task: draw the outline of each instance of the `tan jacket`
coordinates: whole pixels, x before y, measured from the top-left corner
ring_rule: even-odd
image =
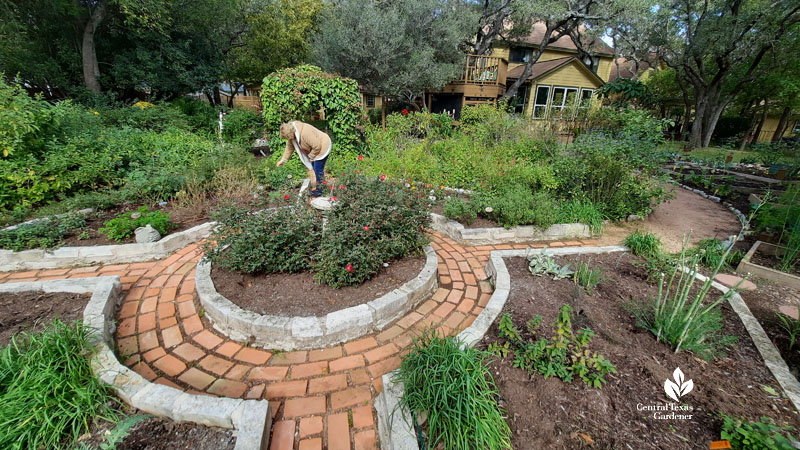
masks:
[[[331,145],[331,140],[328,135],[311,125],[300,121],[294,121],[293,123],[297,131],[296,135],[299,135],[299,144],[300,150],[307,155],[309,160],[314,161],[320,155],[327,151]],[[295,149],[293,141],[296,139],[288,139],[284,153],[281,160],[288,161]]]

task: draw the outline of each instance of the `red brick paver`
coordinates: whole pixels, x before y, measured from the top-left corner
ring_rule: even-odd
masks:
[[[486,279],[484,267],[492,250],[529,247],[525,244],[465,247],[438,233],[431,233],[432,245],[439,255],[439,288],[430,299],[420,303],[416,309],[379,332],[336,346],[306,351],[286,352],[255,348],[231,340],[214,330],[202,316],[202,308],[197,299],[194,282],[195,266],[201,255],[197,244],[188,245],[162,261],[80,268],[0,273],[0,282],[12,282],[53,277],[69,278],[120,275],[123,285],[123,302],[118,310],[117,346],[120,360],[149,380],[189,391],[239,398],[268,398],[275,409],[270,449],[378,449],[377,426],[372,402],[382,389],[381,376],[398,367],[413,338],[429,327],[448,335],[454,335],[471,324],[489,300],[492,290]],[[579,240],[566,243],[550,243],[553,247],[588,244]]]

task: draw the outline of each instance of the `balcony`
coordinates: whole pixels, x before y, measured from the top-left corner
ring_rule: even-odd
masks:
[[[442,93],[462,94],[466,97],[485,99],[498,97],[504,93],[508,68],[508,63],[505,59],[495,56],[467,55],[465,59],[465,66],[461,78],[455,80],[444,87]]]

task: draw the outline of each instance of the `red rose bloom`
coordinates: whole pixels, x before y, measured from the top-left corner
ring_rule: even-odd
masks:
[[[386,179],[386,175],[384,174],[383,173],[380,177],[380,180],[383,181]]]
[[[335,196],[333,196],[332,199],[333,201],[337,201],[339,199]]]
[[[347,272],[352,272],[352,265],[350,264],[349,263],[346,267]]]
[[[364,226],[363,229],[364,231],[368,231],[369,230],[369,226]]]
[[[344,190],[345,189],[345,185],[341,185],[340,188],[340,190]]]
[[[288,194],[284,196],[284,200],[288,200],[290,198],[290,194],[289,196]]]
[[[409,112],[407,109],[404,109],[401,111],[402,115],[407,116]]]
[[[362,155],[360,155],[356,158],[360,161],[364,161],[362,160],[364,159]]]

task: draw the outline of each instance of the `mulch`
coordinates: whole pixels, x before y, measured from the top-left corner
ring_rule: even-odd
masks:
[[[594,289],[594,295],[587,294],[569,279],[556,281],[530,275],[525,258],[510,258],[507,263],[511,277],[511,293],[503,311],[511,313],[518,327],[524,329],[524,323],[535,315],[542,315],[544,319],[536,335],[550,338],[553,334],[552,325],[562,304],[573,306],[573,330],[588,327],[596,334],[589,346],[590,350],[600,353],[613,363],[619,373],[606,375],[607,383],[600,389],[590,388],[578,378],[568,385],[556,377],[545,379],[537,373],[531,374],[513,367],[512,356],[496,360],[489,366],[500,391],[500,405],[505,408],[512,433],[513,447],[517,449],[572,448],[668,449],[708,448],[711,441],[719,439],[721,428],[720,412],[750,420],[768,416],[797,428],[800,423],[788,399],[770,395],[762,386],[781,392],[780,387],[768,370],[738,317],[725,302],[721,308],[724,321],[723,333],[739,337],[722,358],[706,362],[685,351],[676,353],[666,344],[657,341],[651,333],[636,326],[635,320],[623,305],[633,302],[641,304],[656,295],[657,287],[647,281],[646,273],[638,258],[626,253],[612,253],[604,255],[577,255],[559,258],[559,263],[585,261],[592,267],[600,267],[611,280],[603,282]],[[682,403],[693,408],[691,419],[655,419],[653,411],[638,410],[636,405],[667,405],[664,385],[678,366],[694,384],[694,390],[682,398]],[[497,320],[480,345],[485,346],[498,339]]]
[[[776,270],[781,271],[779,268],[781,263],[777,257],[773,255],[769,255],[756,251],[750,259],[752,263]],[[784,272],[796,276],[800,276],[800,268],[796,265],[788,271]]]
[[[85,294],[61,293],[48,293],[31,291],[17,294],[5,293],[0,294],[0,348],[6,346],[14,335],[22,331],[35,331],[43,329],[46,324],[57,318],[66,323],[72,322],[76,320],[82,320],[84,310],[91,296]]]
[[[317,283],[311,272],[256,275],[242,274],[214,265],[211,275],[216,291],[241,308],[262,314],[289,316],[322,316],[342,309],[367,303],[399,287],[418,276],[426,261],[425,256],[414,256],[391,262],[388,268],[382,268],[375,277],[357,286],[350,286],[337,289],[329,286]]]

